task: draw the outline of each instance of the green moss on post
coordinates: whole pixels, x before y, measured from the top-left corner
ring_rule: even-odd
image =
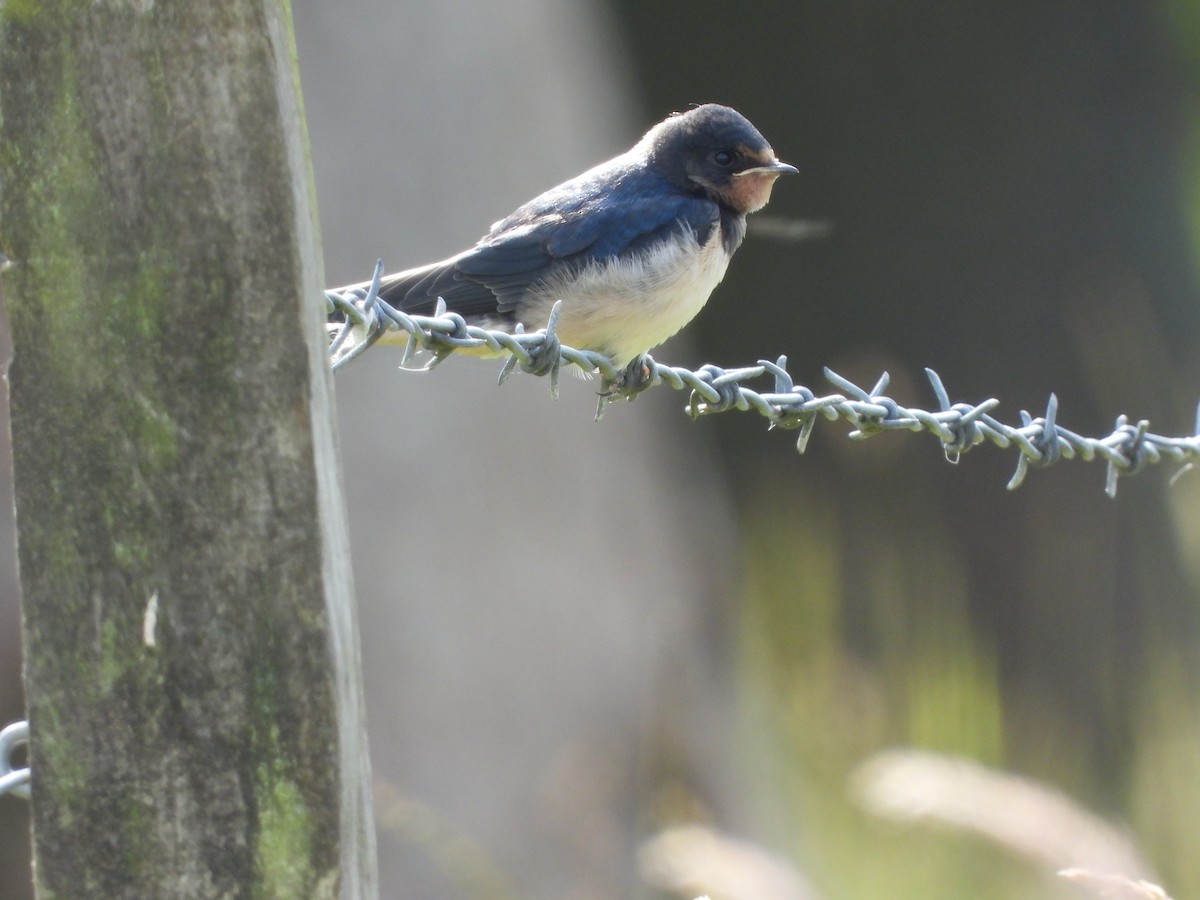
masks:
[[[0,6],[0,247],[15,263],[4,284],[15,349],[10,375],[21,576],[24,605],[38,891],[42,897],[370,897],[375,890],[354,623],[318,304],[321,280],[287,6],[253,0],[90,3],[21,1]]]

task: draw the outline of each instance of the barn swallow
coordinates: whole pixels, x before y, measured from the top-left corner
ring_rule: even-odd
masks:
[[[606,354],[621,369],[671,337],[695,317],[723,277],[732,255],[744,239],[747,215],[764,207],[778,176],[798,170],[778,160],[768,142],[748,120],[731,108],[710,103],[671,116],[651,128],[630,150],[534,198],[497,223],[473,247],[445,260],[382,277],[378,296],[406,314],[433,315],[439,297],[470,324],[510,332],[520,323],[527,332],[545,327],[554,302],[562,300],[556,334],[565,345]],[[407,332],[391,331],[383,340],[407,341]],[[365,283],[341,289],[342,293],[368,288]]]

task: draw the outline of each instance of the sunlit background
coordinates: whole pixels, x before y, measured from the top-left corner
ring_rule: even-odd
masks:
[[[1006,492],[1017,454],[982,446],[951,467],[929,435],[888,435],[851,443],[843,426],[821,423],[802,458],[790,432],[768,432],[758,416],[731,413],[692,423],[682,413],[685,397],[662,386],[592,422],[595,383],[566,378],[558,402],[530,375],[496,388],[497,362],[452,359],[432,374],[399,372],[400,350],[378,347],[336,379],[360,608],[384,898],[542,898],[1072,898],[1123,889],[1114,879],[1147,879],[1177,898],[1200,896],[1199,475],[1161,466],[1121,481],[1117,499],[1106,498],[1102,463],[1065,462]],[[786,353],[797,380],[824,392],[823,366],[870,385],[886,369],[901,403],[935,405],[922,368],[937,369],[955,400],[1000,399],[1002,420],[1042,414],[1053,391],[1066,428],[1105,434],[1121,412],[1172,435],[1192,432],[1200,393],[1200,8],[1193,3],[653,2],[296,0],[294,10],[329,285],[365,279],[380,255],[392,270],[453,254],[528,197],[626,148],[666,113],[713,100],[742,110],[801,175],[781,181],[763,218],[825,224],[822,236],[796,242],[752,231],[710,304],[684,336],[655,354],[673,364],[738,366]],[[10,537],[1,537],[0,724],[20,718],[18,616]],[[26,808],[0,798],[0,896],[29,897]]]

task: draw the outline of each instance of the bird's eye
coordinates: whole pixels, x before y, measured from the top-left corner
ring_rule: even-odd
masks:
[[[734,156],[732,152],[725,150],[721,150],[716,152],[712,155],[712,159],[715,164],[723,168],[730,166],[733,162]]]

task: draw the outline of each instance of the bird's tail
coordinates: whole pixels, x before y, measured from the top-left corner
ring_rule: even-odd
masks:
[[[432,314],[436,306],[437,297],[426,293],[422,288],[426,284],[431,284],[453,264],[454,260],[450,259],[386,275],[381,278],[378,296],[396,308],[411,314],[427,315]],[[372,284],[370,280],[335,289],[339,293],[367,292]]]
[[[452,260],[446,260],[382,276],[379,284],[378,297],[395,308],[407,313],[418,315],[431,315],[436,311],[437,297],[427,295],[422,288],[422,284],[430,284],[452,264]],[[334,292],[350,298],[365,298],[371,287],[372,281],[365,281],[333,289]],[[344,310],[336,308],[327,315],[327,327],[332,335],[337,333],[347,320]],[[407,333],[393,330],[375,337],[384,343],[405,342]]]

